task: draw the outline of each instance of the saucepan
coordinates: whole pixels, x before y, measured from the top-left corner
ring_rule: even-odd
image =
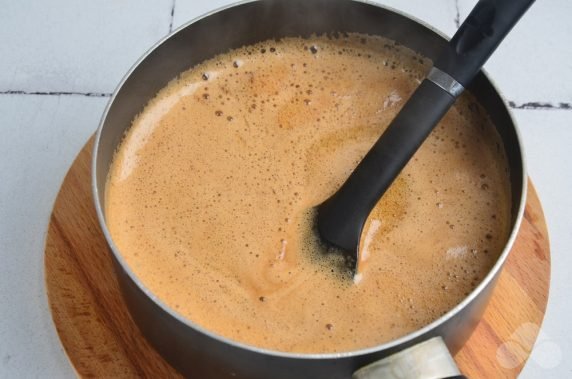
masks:
[[[385,358],[383,364],[357,372],[355,377],[364,378],[377,370],[377,375],[393,375],[407,365],[417,366],[418,374],[431,362],[439,362],[437,370],[453,364],[448,353],[454,354],[465,343],[482,316],[515,239],[523,214],[526,195],[526,178],[521,144],[516,126],[499,92],[484,72],[479,73],[468,89],[489,114],[502,139],[508,160],[511,196],[511,233],[498,260],[486,277],[462,302],[434,322],[400,338],[370,348],[341,353],[305,354],[279,352],[247,345],[220,336],[182,317],[156,297],[135,275],[116,247],[107,228],[104,208],[106,179],[114,153],[134,118],[157,92],[180,73],[208,58],[235,48],[269,39],[336,32],[357,32],[387,37],[433,60],[446,44],[447,38],[428,25],[398,11],[363,1],[333,0],[263,0],[242,2],[210,13],[186,24],[151,48],[129,71],[111,98],[102,118],[94,146],[92,182],[95,204],[100,224],[109,245],[121,290],[132,317],[146,338],[171,365],[185,375],[198,378],[324,378],[331,379],[351,377],[358,369]],[[441,377],[459,375],[454,369],[436,372],[425,377]],[[412,353],[403,360],[403,351]]]

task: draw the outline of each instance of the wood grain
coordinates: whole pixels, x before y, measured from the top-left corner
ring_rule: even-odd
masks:
[[[148,344],[133,322],[121,297],[106,243],[97,221],[90,188],[90,169],[92,140],[82,150],[68,172],[54,206],[49,226],[45,251],[45,271],[48,296],[54,322],[63,346],[80,377],[175,377],[179,376]],[[513,378],[517,376],[530,354],[545,312],[549,286],[550,258],[546,226],[540,203],[532,185],[530,185],[525,216],[518,238],[509,257],[491,301],[482,320],[465,346],[455,357],[462,371],[471,378]]]

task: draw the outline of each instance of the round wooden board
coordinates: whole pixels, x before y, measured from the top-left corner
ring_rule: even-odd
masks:
[[[53,319],[63,346],[78,374],[83,377],[174,377],[179,376],[153,349],[142,336],[129,315],[120,293],[105,240],[97,221],[90,188],[90,172],[92,140],[81,151],[67,174],[54,206],[48,230],[45,255],[45,278]],[[491,301],[482,320],[469,340],[455,358],[463,373],[471,378],[515,378],[522,369],[536,338],[545,312],[550,280],[550,258],[547,231],[542,209],[534,188],[530,184],[524,219],[518,237],[500,278]]]

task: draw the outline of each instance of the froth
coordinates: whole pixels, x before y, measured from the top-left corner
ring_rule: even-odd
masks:
[[[215,332],[240,341],[276,350],[300,352],[333,352],[364,348],[393,339],[427,324],[457,304],[484,277],[500,253],[508,234],[509,204],[506,160],[499,139],[484,112],[468,95],[461,98],[414,157],[372,213],[366,226],[367,254],[361,279],[356,285],[342,256],[321,245],[314,231],[314,207],[334,192],[357,164],[427,72],[430,61],[390,41],[377,37],[352,34],[334,38],[325,36],[302,39],[292,38],[268,41],[228,52],[191,69],[164,88],[134,121],[114,159],[106,191],[106,217],[113,238],[129,265],[151,291],[181,314]]]

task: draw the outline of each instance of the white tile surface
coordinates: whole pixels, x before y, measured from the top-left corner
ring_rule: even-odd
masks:
[[[81,96],[0,95],[0,275],[0,377],[73,377],[74,373],[61,349],[48,310],[43,279],[43,253],[45,234],[53,202],[63,178],[74,157],[95,129],[107,99]],[[171,21],[175,27],[206,12],[231,2],[227,0],[102,0],[94,1],[60,0],[42,1],[3,1],[0,21],[0,93],[9,90],[33,92],[111,92],[123,75],[141,54],[168,32]],[[521,378],[560,378],[572,376],[572,363],[567,359],[572,353],[571,303],[568,299],[572,289],[568,272],[572,266],[572,259],[568,252],[572,239],[569,223],[572,206],[568,188],[572,188],[570,148],[572,144],[572,111],[515,110],[516,118],[521,127],[528,158],[529,170],[543,203],[548,223],[552,252],[552,275],[548,311],[541,331],[542,335]],[[568,20],[572,10],[571,0],[544,0],[537,2],[489,62],[487,68],[508,99],[520,104],[529,102],[572,103],[572,28]],[[451,37],[456,29],[457,8],[462,20],[477,0],[378,0],[429,23]],[[173,4],[175,13],[170,17]]]
[[[0,90],[107,92],[112,92],[119,81],[135,60],[159,39],[168,33],[172,0],[110,0],[88,1],[62,0],[39,1],[33,0],[3,1],[0,13]]]
[[[0,125],[3,137],[0,141],[0,216],[0,260],[1,264],[0,291],[0,377],[57,377],[72,376],[71,368],[57,338],[47,303],[43,267],[43,254],[46,229],[55,197],[67,170],[80,149],[96,128],[107,99],[78,96],[26,96],[0,95]]]
[[[569,318],[572,313],[570,270],[572,266],[572,256],[569,249],[572,244],[572,230],[570,226],[570,215],[572,215],[572,198],[569,193],[572,186],[572,155],[570,151],[572,144],[572,111],[542,111],[518,110],[513,113],[522,133],[529,174],[536,188],[542,203],[548,227],[551,251],[551,280],[549,301],[540,336],[533,351],[531,358],[523,371],[522,378],[563,378],[572,376],[572,364],[569,359],[572,349],[572,323]]]
[[[572,79],[572,23],[568,20],[572,13],[572,0],[541,0],[535,2],[507,37],[485,66],[493,79],[503,91],[506,97],[518,104],[534,101],[549,102],[557,104],[561,102],[572,104],[572,88],[569,83]],[[477,0],[458,0],[461,20],[467,17]]]

